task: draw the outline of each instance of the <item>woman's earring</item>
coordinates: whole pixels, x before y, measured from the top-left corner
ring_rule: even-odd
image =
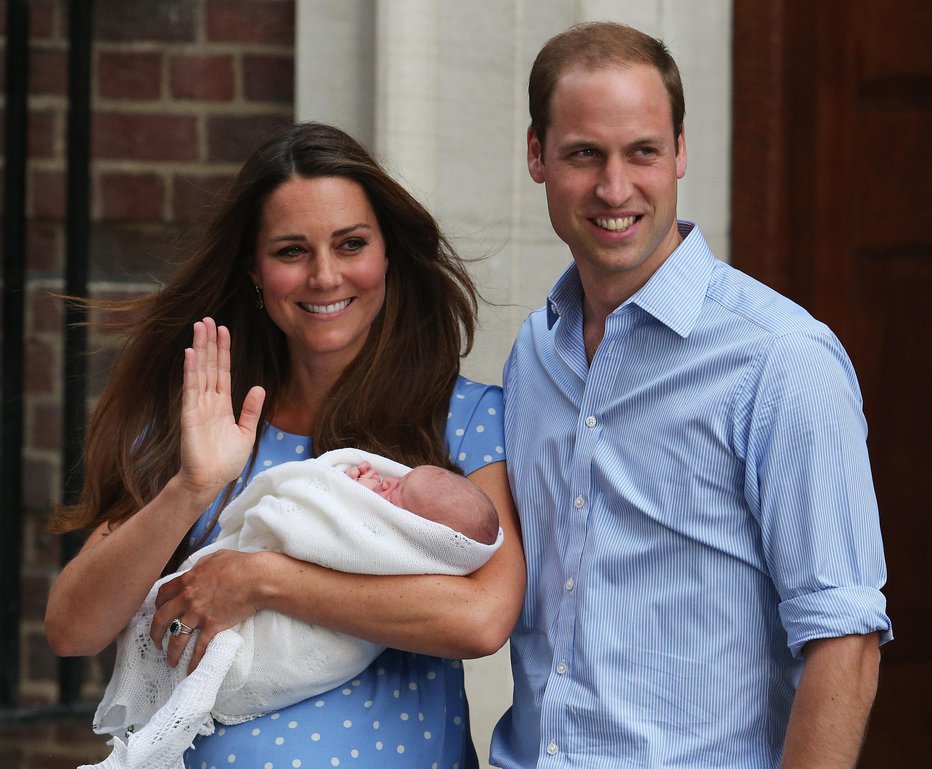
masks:
[[[256,302],[256,309],[260,310],[264,308],[264,304],[262,290],[258,285],[255,285],[257,295]]]

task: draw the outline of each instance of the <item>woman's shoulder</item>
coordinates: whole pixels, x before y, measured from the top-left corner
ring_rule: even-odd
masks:
[[[502,386],[477,382],[460,375],[455,382],[451,397],[451,413],[472,412],[479,404],[486,404],[500,407],[502,400]]]
[[[460,376],[454,387],[448,419],[446,437],[451,459],[458,464],[466,475],[487,464],[505,459],[502,407],[502,388],[497,385],[482,384]]]

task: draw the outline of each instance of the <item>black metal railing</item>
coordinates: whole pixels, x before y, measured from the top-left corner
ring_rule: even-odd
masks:
[[[88,294],[90,213],[91,91],[91,62],[93,35],[93,0],[69,5],[69,99],[67,149],[66,210],[66,253],[65,290],[67,295],[84,297]],[[69,303],[65,312],[64,336],[63,473],[63,502],[74,505],[79,499],[83,483],[83,448],[86,419],[87,329],[84,323],[86,316],[84,309]],[[65,658],[59,662],[59,700],[64,705],[78,702],[84,667],[81,658]],[[76,534],[67,534],[62,539],[62,565],[71,559],[80,547],[82,538]]]
[[[7,0],[6,117],[3,248],[2,415],[0,449],[0,721],[22,720],[87,711],[87,704],[79,702],[84,667],[79,659],[59,660],[59,704],[45,709],[18,709],[20,638],[21,555],[24,510],[23,489],[24,318],[26,237],[26,166],[28,150],[28,82],[29,0]],[[69,32],[67,153],[65,245],[65,293],[76,296],[87,296],[90,217],[91,56],[93,40],[93,2],[68,3]],[[76,503],[83,483],[83,441],[86,418],[86,360],[87,334],[83,309],[69,305],[65,312],[64,343],[64,441],[62,450],[63,502]],[[67,535],[62,538],[62,563],[70,559],[81,545],[81,535]]]
[[[19,684],[19,640],[21,580],[21,544],[23,528],[23,488],[22,479],[23,457],[24,323],[26,214],[26,161],[28,149],[28,43],[29,21],[27,0],[7,0],[4,211],[3,239],[2,415],[0,449],[0,708],[16,705]]]

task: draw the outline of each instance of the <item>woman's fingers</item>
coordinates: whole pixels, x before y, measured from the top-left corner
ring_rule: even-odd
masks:
[[[217,371],[218,359],[218,334],[216,324],[212,318],[207,317],[202,320],[205,327],[206,333],[205,368],[205,386],[206,392],[211,393],[217,391],[217,383],[218,375]]]
[[[173,619],[177,616],[176,611],[182,612],[180,596],[183,584],[179,577],[162,584],[155,597],[156,610],[150,628],[150,636],[158,649],[162,650],[162,641]]]
[[[161,649],[167,633],[166,657],[170,666],[177,666],[189,644],[194,644],[188,664],[188,672],[196,668],[203,656],[209,643],[217,633],[233,627],[254,614],[258,609],[253,591],[256,583],[255,570],[250,568],[257,556],[226,550],[218,550],[201,557],[192,568],[161,585],[155,599],[156,608],[150,628],[150,634],[156,646]],[[180,622],[175,625],[176,634],[171,634],[172,624],[176,618]]]
[[[207,647],[214,635],[208,635],[203,629],[198,632],[193,653],[188,665],[187,673],[190,674],[195,670],[203,657]]]
[[[244,400],[239,421],[239,428],[250,435],[254,435],[257,429],[266,393],[262,387],[257,385],[251,388]]]
[[[175,667],[182,656],[186,647],[199,633],[199,628],[196,620],[189,616],[182,615],[173,619],[169,625],[169,639],[167,653],[167,662],[171,667]]]
[[[185,479],[193,489],[220,487],[236,478],[247,461],[258,428],[266,392],[258,386],[252,388],[244,400],[238,420],[233,408],[231,386],[231,335],[226,327],[217,325],[212,318],[207,317],[193,324],[193,346],[185,350],[182,404],[181,469]]]
[[[228,393],[232,392],[231,381],[231,342],[229,330],[224,325],[217,328],[217,373],[216,386],[220,393]]]
[[[195,352],[197,367],[197,386],[199,392],[211,392],[216,389],[217,341],[217,330],[214,319],[208,317],[196,322],[193,327],[193,348]]]
[[[197,644],[204,634],[200,627],[200,620],[188,606],[183,594],[184,580],[178,577],[162,585],[156,596],[155,603],[157,608],[150,627],[150,635],[157,649],[162,650],[164,638],[168,635],[168,642],[165,650],[168,664],[172,667],[176,666],[183,655],[186,647],[193,639]],[[198,662],[202,655],[208,639],[206,639],[197,657]],[[192,671],[197,666],[192,657],[188,672]]]
[[[185,348],[184,353],[183,382],[182,399],[182,410],[190,410],[196,406],[198,395],[198,382],[196,354],[194,348]]]
[[[184,354],[182,405],[183,409],[192,409],[196,407],[199,395],[204,390],[205,380],[203,371],[206,330],[203,322],[199,321],[193,324],[192,346],[185,349]]]
[[[198,393],[204,392],[206,385],[206,363],[207,331],[206,324],[202,321],[197,321],[193,327],[193,336],[192,347],[195,353],[196,371],[196,379],[195,383]]]
[[[186,350],[185,369],[185,390],[194,393],[229,393],[231,389],[230,384],[230,337],[229,330],[223,326],[218,327],[212,318],[208,317],[193,324],[193,334],[192,347]],[[191,358],[189,362],[189,350]]]

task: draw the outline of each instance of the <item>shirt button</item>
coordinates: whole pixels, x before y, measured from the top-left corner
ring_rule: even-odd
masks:
[[[585,505],[585,500],[583,495],[578,495],[574,502],[576,508],[580,509]]]
[[[556,665],[556,670],[559,675],[563,675],[566,673],[567,669],[565,662],[561,661]]]
[[[558,748],[557,744],[552,740],[547,747],[547,753],[552,756],[558,752]]]
[[[597,420],[595,416],[590,415],[586,418],[585,422],[586,426],[590,428],[594,428],[597,424]]]
[[[566,580],[565,585],[567,590],[569,591],[573,590],[575,583],[574,584],[574,579],[571,577]]]

